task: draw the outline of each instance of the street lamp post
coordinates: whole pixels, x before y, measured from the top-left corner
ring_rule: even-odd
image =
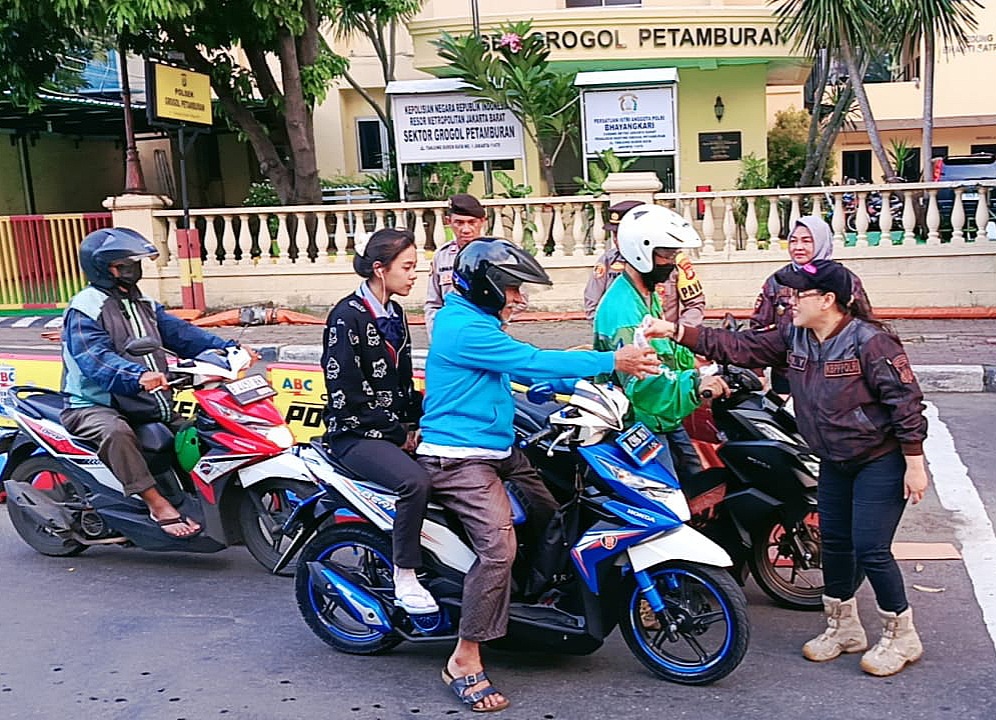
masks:
[[[483,160],[484,183],[485,195],[489,196],[493,194],[492,164],[490,160]],[[478,0],[470,0],[473,31],[476,37],[480,38],[480,17]]]
[[[121,85],[121,95],[124,109],[125,149],[125,193],[146,193],[147,191],[135,140],[131,101],[130,85],[127,70],[126,49],[124,41],[119,41],[118,56]]]

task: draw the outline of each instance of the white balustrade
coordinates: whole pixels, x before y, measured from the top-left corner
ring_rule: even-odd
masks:
[[[986,229],[989,217],[987,200],[996,189],[996,181],[975,181],[978,185],[951,183],[919,183],[683,193],[659,193],[653,200],[661,206],[670,207],[695,226],[704,240],[700,255],[714,260],[718,251],[731,258],[741,251],[757,252],[764,237],[769,237],[768,251],[778,256],[783,253],[778,237],[808,209],[820,217],[829,208],[834,241],[839,247],[848,238],[855,238],[857,247],[868,248],[869,216],[867,201],[871,192],[882,196],[878,222],[881,233],[880,249],[891,252],[892,243],[911,249],[922,232],[930,246],[968,249],[987,240]],[[348,271],[347,250],[354,241],[358,250],[365,246],[368,226],[375,231],[390,226],[413,227],[418,254],[424,258],[427,246],[442,247],[446,241],[444,204],[440,202],[263,208],[194,209],[191,224],[203,229],[202,246],[206,273],[238,265],[242,272],[271,272],[275,266],[322,264],[337,272]],[[540,257],[550,248],[552,261],[592,252],[601,253],[608,242],[602,219],[608,197],[563,196],[538,198],[483,200],[490,213],[489,232],[535,250]],[[160,269],[178,271],[179,250],[177,234],[183,218],[179,210],[163,210],[152,213],[163,225],[155,234],[160,240]],[[924,226],[918,226],[917,202],[925,202]],[[890,228],[902,227],[902,240],[891,240]],[[938,203],[938,193],[952,197],[951,205]],[[846,211],[844,195],[855,199]],[[696,219],[700,205],[704,211],[701,220]],[[973,208],[975,192],[980,199]]]
[[[779,242],[781,227],[780,223],[779,200],[778,196],[768,196],[769,205],[767,223],[769,238],[769,250],[781,252],[781,248]]]
[[[963,188],[956,188],[954,192],[954,198],[951,216],[952,235],[951,238],[952,243],[962,244],[965,240],[965,236],[963,230],[966,220],[963,203]]]
[[[752,196],[747,198],[747,203],[745,223],[745,228],[747,235],[747,243],[750,250],[758,251],[758,221],[756,215],[756,198]]]
[[[976,242],[980,242],[987,241],[988,237],[986,232],[986,228],[988,221],[988,199],[996,188],[990,187],[978,186],[977,191],[979,196],[976,209],[975,220],[977,233],[976,238]]]
[[[929,201],[926,220],[928,233],[927,240],[927,245],[936,245],[940,244],[940,236],[939,232],[940,222],[940,214],[937,199],[937,189],[928,190]]]

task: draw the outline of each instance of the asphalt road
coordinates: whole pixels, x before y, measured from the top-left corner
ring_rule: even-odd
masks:
[[[78,718],[160,720],[225,718],[272,720],[470,717],[438,679],[449,646],[401,646],[387,656],[368,658],[337,654],[312,635],[298,615],[290,580],[267,576],[242,547],[207,556],[163,555],[113,548],[93,549],[74,559],[40,557],[18,539],[0,506],[0,718]],[[818,718],[989,719],[996,700],[996,653],[963,561],[908,561],[901,564],[927,653],[921,663],[891,679],[875,679],[861,674],[856,655],[821,666],[803,661],[798,648],[821,627],[820,616],[777,609],[751,584],[747,588],[753,632],[749,652],[738,671],[709,688],[689,688],[667,684],[650,677],[615,634],[598,653],[582,658],[487,652],[490,675],[514,703],[501,719],[784,717]],[[996,394],[932,396],[992,520],[996,518],[996,475],[991,458],[991,419],[996,411]],[[899,540],[958,543],[959,518],[942,507],[933,489],[923,504],[906,512]],[[873,623],[873,598],[865,587],[858,596],[867,627]],[[914,591],[913,584],[943,592]]]

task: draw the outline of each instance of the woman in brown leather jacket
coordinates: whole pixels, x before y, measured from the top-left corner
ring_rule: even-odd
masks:
[[[852,274],[839,263],[825,260],[782,269],[775,276],[780,284],[792,290],[792,325],[738,333],[710,328],[686,327],[658,319],[646,332],[646,337],[672,337],[698,354],[720,361],[752,367],[769,365],[786,369],[800,432],[821,462],[818,493],[827,629],[803,646],[803,655],[811,661],[828,661],[842,654],[866,651],[868,641],[859,619],[854,596],[859,570],[869,579],[875,594],[884,632],[879,642],[862,656],[861,667],[867,674],[890,676],[921,657],[923,649],[913,623],[900,572],[890,547],[908,498],[915,504],[921,500],[929,482],[921,448],[926,435],[922,395],[899,339],[852,300]]]

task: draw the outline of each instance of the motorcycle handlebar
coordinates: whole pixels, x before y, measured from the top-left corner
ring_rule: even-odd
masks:
[[[524,449],[548,437],[556,431],[552,426],[549,426],[527,436],[518,442],[518,446],[520,449]]]

